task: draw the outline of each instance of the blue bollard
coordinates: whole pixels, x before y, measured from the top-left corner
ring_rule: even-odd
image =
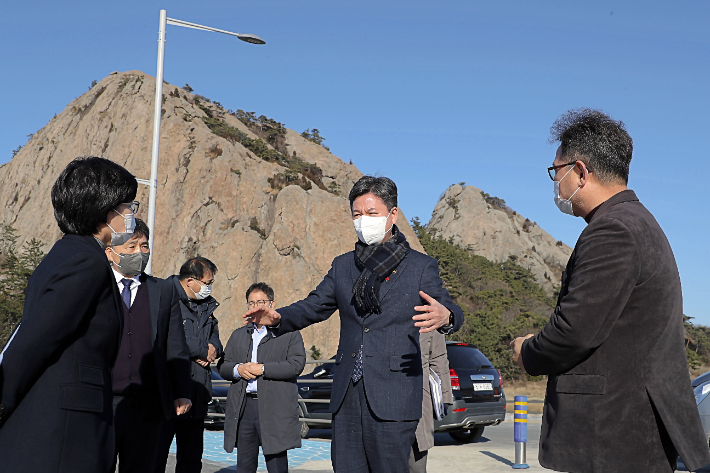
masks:
[[[515,452],[515,464],[511,467],[514,469],[526,469],[530,467],[526,462],[527,425],[527,396],[515,396],[514,401],[514,430]]]

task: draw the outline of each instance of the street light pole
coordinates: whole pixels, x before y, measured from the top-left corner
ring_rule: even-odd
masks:
[[[149,245],[151,257],[145,270],[146,274],[152,274],[152,263],[154,259],[154,247],[155,235],[154,228],[155,224],[157,189],[159,148],[162,110],[163,72],[166,24],[237,36],[241,40],[253,44],[265,44],[265,41],[256,35],[235,33],[167,17],[166,10],[160,10],[160,21],[156,84],[154,118],[150,182],[138,178],[139,183],[150,185],[149,195],[148,226],[150,234]]]
[[[155,236],[154,232],[156,207],[158,163],[160,140],[162,105],[163,73],[164,65],[164,54],[166,27],[167,16],[166,15],[166,10],[160,10],[160,22],[156,82],[152,149],[149,197],[148,220],[148,226],[150,234],[149,245],[151,255],[146,268],[146,274],[152,274],[153,251]]]

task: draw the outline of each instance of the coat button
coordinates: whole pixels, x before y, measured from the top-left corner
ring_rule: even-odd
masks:
[[[129,353],[128,358],[131,359],[132,357],[131,353],[130,355]]]
[[[354,352],[352,354],[353,359],[354,358],[358,355]]]
[[[364,332],[367,332],[365,333],[369,332],[370,329],[366,327],[364,328]]]
[[[129,331],[128,334],[129,336],[132,335],[132,332]]]

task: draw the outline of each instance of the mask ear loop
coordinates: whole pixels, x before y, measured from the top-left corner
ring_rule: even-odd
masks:
[[[394,225],[394,223],[393,223],[388,230],[385,231],[385,235],[391,231]],[[387,217],[388,219],[392,212],[396,207],[393,206],[389,213]]]
[[[558,196],[561,201],[571,201],[571,200],[581,188],[583,186],[578,186],[578,187],[575,191],[570,197],[566,199],[562,199],[558,191]],[[569,169],[567,173],[558,181],[556,182],[561,183],[564,179],[576,166],[576,162],[574,166]],[[585,170],[586,172],[586,168],[585,166]]]
[[[114,248],[110,247],[109,248],[112,252],[118,256],[119,256],[119,262],[120,260],[120,254],[116,253],[113,249]],[[118,267],[121,268],[121,266],[120,264],[115,262],[115,261],[112,260],[110,261]],[[109,228],[111,228],[110,226],[109,224]]]

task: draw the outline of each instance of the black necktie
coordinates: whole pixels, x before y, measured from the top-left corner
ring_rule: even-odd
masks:
[[[132,279],[122,279],[121,281],[123,284],[123,289],[121,293],[121,296],[126,307],[130,309],[131,305],[131,296],[130,287],[133,281]]]

